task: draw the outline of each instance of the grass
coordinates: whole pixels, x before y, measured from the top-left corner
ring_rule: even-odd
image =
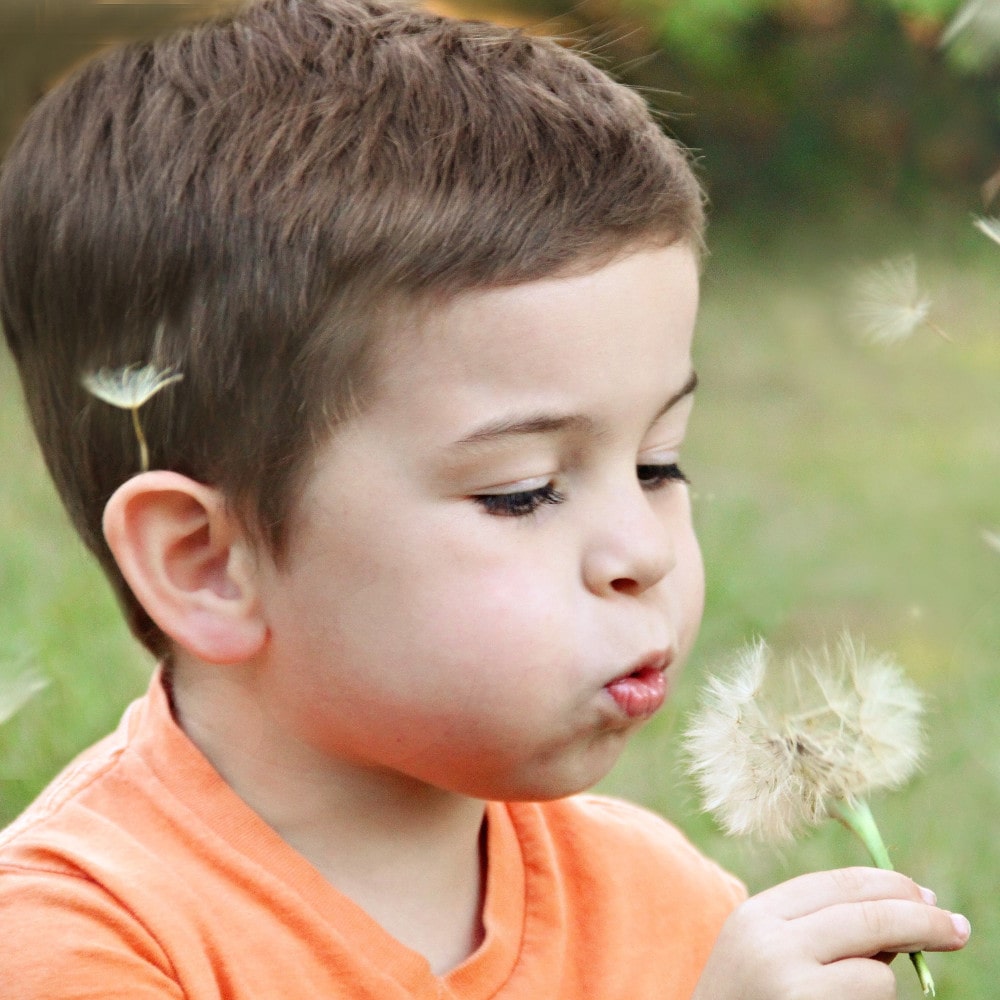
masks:
[[[115,726],[124,705],[144,689],[152,664],[128,636],[107,584],[62,512],[25,419],[19,389],[9,356],[0,353],[0,467],[7,471],[0,479],[0,660],[0,688],[24,669],[35,669],[49,679],[48,687],[0,729],[0,825],[17,814],[64,761]]]
[[[782,245],[719,232],[705,276],[697,362],[702,381],[686,459],[708,574],[707,614],[698,646],[672,706],[639,736],[603,788],[647,803],[680,824],[696,842],[757,890],[808,870],[868,862],[862,848],[833,822],[783,850],[726,839],[697,809],[696,797],[678,759],[677,741],[705,673],[720,666],[732,649],[759,635],[780,649],[833,639],[844,627],[865,638],[872,649],[893,652],[929,697],[929,763],[909,788],[873,803],[896,866],[937,891],[943,905],[968,915],[974,927],[972,942],[961,955],[929,957],[941,997],[986,997],[995,992],[1000,914],[992,894],[1000,872],[1000,843],[990,822],[1000,815],[1000,675],[1000,556],[982,540],[982,529],[1000,527],[1000,326],[995,315],[1000,252],[957,215],[916,233],[885,222],[866,233],[864,223],[787,234]],[[844,290],[858,262],[913,249],[935,300],[937,318],[955,339],[951,345],[925,330],[892,349],[861,343],[845,316]],[[922,995],[907,962],[900,962],[897,977],[902,998]]]
[[[991,895],[1000,873],[1000,843],[989,822],[1000,815],[1000,612],[1000,556],[980,538],[985,528],[1000,529],[1000,436],[997,432],[1000,347],[995,291],[1000,273],[1000,252],[955,212],[905,230],[883,218],[845,220],[840,226],[776,228],[769,234],[719,225],[705,275],[697,360],[702,382],[685,468],[694,480],[696,514],[708,568],[708,603],[703,633],[673,706],[641,733],[603,788],[644,802],[675,820],[705,849],[757,890],[802,871],[866,862],[860,847],[833,823],[784,851],[727,840],[701,815],[677,760],[676,741],[702,677],[735,647],[760,634],[780,649],[832,638],[845,627],[897,656],[930,698],[930,759],[925,773],[903,792],[873,803],[897,866],[937,891],[942,903],[971,917],[974,940],[962,955],[929,957],[941,997],[990,996],[995,990],[1000,912]],[[0,824],[16,815],[64,760],[112,727],[125,703],[143,689],[151,664],[126,635],[109,590],[64,521],[23,419],[16,382],[6,355],[0,365],[0,594],[0,678],[30,662],[51,679],[50,686],[0,729]],[[913,249],[953,345],[924,331],[892,350],[863,344],[844,317],[844,291],[854,264]],[[920,995],[910,969],[899,962],[900,997]]]

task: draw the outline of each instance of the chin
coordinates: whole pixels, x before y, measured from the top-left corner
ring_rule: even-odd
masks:
[[[601,741],[571,759],[551,760],[532,774],[521,776],[524,780],[514,781],[506,780],[502,787],[492,790],[496,794],[478,795],[474,797],[496,801],[517,802],[540,802],[557,800],[588,790],[607,775],[618,761],[627,740],[621,733],[611,740],[606,733]]]

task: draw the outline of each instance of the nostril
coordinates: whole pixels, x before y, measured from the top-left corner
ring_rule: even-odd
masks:
[[[636,580],[625,577],[614,579],[611,583],[611,589],[619,593],[627,595],[633,595],[639,592],[640,586]]]

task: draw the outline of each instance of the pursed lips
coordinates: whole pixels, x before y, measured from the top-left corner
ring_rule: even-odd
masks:
[[[622,680],[651,672],[664,672],[673,661],[674,655],[671,649],[663,648],[646,654],[636,661],[632,666],[621,673],[608,682],[607,686]]]
[[[673,660],[673,652],[668,649],[653,652],[642,657],[629,669],[607,683],[605,688],[623,714],[634,721],[651,717],[665,702],[667,690],[665,671]]]

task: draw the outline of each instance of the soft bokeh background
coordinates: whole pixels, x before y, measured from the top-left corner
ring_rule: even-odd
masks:
[[[735,648],[760,634],[781,650],[833,639],[844,627],[897,657],[928,695],[929,765],[910,788],[874,803],[896,863],[973,920],[974,940],[963,955],[930,957],[941,997],[993,998],[998,976],[1000,836],[1000,555],[983,532],[1000,532],[1000,248],[972,226],[973,215],[1000,211],[991,198],[1000,161],[1000,0],[965,5],[953,0],[528,0],[501,7],[451,0],[441,9],[522,24],[585,45],[612,71],[643,89],[670,129],[696,150],[713,207],[697,362],[703,380],[686,461],[708,570],[708,606],[703,634],[673,704],[642,733],[603,787],[661,810],[756,890],[805,870],[865,861],[860,848],[834,825],[782,850],[725,840],[704,816],[679,765],[676,743],[702,679]],[[124,704],[143,689],[152,665],[127,636],[105,583],[68,528],[23,418],[18,386],[6,354],[0,352],[0,721],[0,775],[0,824],[12,818],[69,757],[114,725]],[[5,0],[0,8],[0,146],[5,146],[30,102],[74,63],[105,44],[162,30],[225,4]],[[867,343],[850,317],[851,277],[885,257],[911,252],[949,343],[925,329],[893,348]],[[18,680],[30,673],[48,684],[16,711]],[[916,978],[900,962],[900,997],[918,997]],[[949,24],[976,13],[951,44],[941,45]]]

